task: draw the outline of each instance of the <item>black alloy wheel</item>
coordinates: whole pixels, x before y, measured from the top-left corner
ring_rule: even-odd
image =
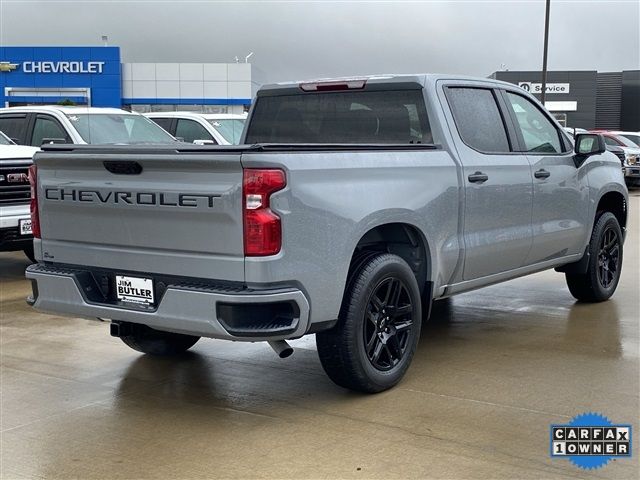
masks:
[[[584,302],[601,302],[610,298],[614,293],[620,280],[623,263],[623,235],[618,219],[612,212],[603,212],[595,219],[593,230],[587,250],[588,260],[584,273],[565,273],[567,284],[572,295],[578,300]]]
[[[421,293],[415,274],[405,260],[394,254],[378,252],[364,252],[352,262],[338,322],[334,328],[316,334],[316,344],[323,369],[334,382],[343,387],[362,392],[373,393],[384,391],[396,385],[403,377],[412,361],[420,335],[422,314]]]
[[[381,281],[375,288],[367,305],[366,320],[363,330],[365,349],[368,358],[372,366],[381,371],[389,371],[398,364],[406,353],[413,325],[413,310],[412,301],[406,286],[400,278],[390,277]]]
[[[616,230],[611,227],[607,227],[602,236],[600,247],[598,254],[598,265],[597,274],[599,283],[606,289],[610,287],[613,282],[617,278],[620,260],[620,240]]]

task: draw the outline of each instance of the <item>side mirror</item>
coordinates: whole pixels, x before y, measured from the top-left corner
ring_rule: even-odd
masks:
[[[193,144],[198,145],[213,145],[216,143],[212,140],[204,139],[197,139],[193,141]]]
[[[575,142],[574,151],[576,155],[587,156],[604,153],[606,150],[606,145],[603,136],[599,134],[582,133],[575,135]]]

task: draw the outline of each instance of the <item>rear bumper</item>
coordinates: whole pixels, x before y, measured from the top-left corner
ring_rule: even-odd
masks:
[[[32,281],[33,295],[27,301],[38,310],[93,319],[99,318],[143,324],[161,330],[206,337],[243,341],[257,341],[296,338],[306,334],[309,324],[309,303],[301,291],[294,288],[283,288],[264,290],[248,289],[240,285],[198,283],[189,279],[164,283],[155,307],[146,307],[124,304],[110,300],[105,296],[94,272],[85,269],[36,264],[27,268],[26,277]]]

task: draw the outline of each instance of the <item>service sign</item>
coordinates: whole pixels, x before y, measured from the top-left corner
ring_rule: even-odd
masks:
[[[570,91],[570,83],[546,83],[546,94],[568,94]],[[534,94],[538,94],[542,93],[542,83],[523,82],[519,82],[518,86],[526,91]]]

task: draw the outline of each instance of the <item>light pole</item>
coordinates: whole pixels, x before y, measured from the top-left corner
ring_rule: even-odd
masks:
[[[546,94],[547,72],[548,43],[549,26],[550,6],[551,0],[546,0],[545,26],[544,35],[543,62],[542,79],[541,98],[541,102],[544,107]]]

